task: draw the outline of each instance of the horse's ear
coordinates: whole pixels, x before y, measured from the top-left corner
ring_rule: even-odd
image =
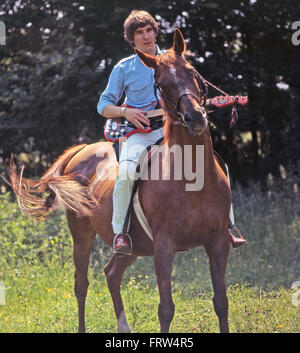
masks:
[[[185,43],[184,38],[181,32],[177,27],[175,30],[175,31],[173,39],[173,50],[174,50],[176,54],[181,55],[184,53],[185,53],[186,48],[186,44]]]
[[[144,53],[136,48],[135,47],[135,52],[139,57],[141,60],[147,67],[155,69],[157,68],[157,62],[156,58],[152,56],[145,53]]]

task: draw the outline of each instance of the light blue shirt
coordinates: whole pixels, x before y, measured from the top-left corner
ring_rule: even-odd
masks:
[[[133,55],[118,62],[114,67],[109,78],[108,85],[100,97],[97,107],[98,113],[102,115],[102,113],[105,107],[110,104],[117,105],[124,92],[126,95],[124,103],[139,108],[144,107],[156,101],[156,98],[154,92],[154,69],[145,66],[137,55]],[[157,45],[157,54],[161,54],[161,52]]]

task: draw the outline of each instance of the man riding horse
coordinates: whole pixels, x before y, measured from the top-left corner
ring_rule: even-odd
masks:
[[[154,89],[154,70],[145,66],[137,55],[133,55],[119,61],[112,71],[106,88],[100,98],[97,107],[98,113],[107,119],[111,119],[123,117],[129,122],[131,122],[138,130],[150,126],[150,121],[144,112],[159,108],[159,104],[157,94]],[[164,131],[162,126],[162,122],[155,124],[150,133],[136,133],[131,135],[122,144],[119,159],[119,174],[116,181],[113,193],[113,210],[112,225],[115,236],[113,244],[113,252],[117,255],[132,255],[132,246],[130,236],[124,232],[124,224],[131,199],[134,182],[132,176],[139,163],[142,152],[149,146],[154,144],[164,136]],[[148,12],[133,10],[124,23],[124,37],[132,46],[144,53],[154,56],[163,54],[156,44],[156,40],[158,31],[158,25],[152,16]],[[229,233],[231,242],[234,248],[243,245],[246,241],[243,239],[235,237],[230,231]],[[121,107],[117,105],[119,101],[124,93],[126,98]],[[139,151],[133,147],[139,144]]]

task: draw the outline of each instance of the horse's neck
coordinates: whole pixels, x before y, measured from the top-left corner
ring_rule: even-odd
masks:
[[[168,147],[172,148],[173,145],[180,146],[183,153],[183,158],[191,158],[193,167],[200,161],[196,159],[199,158],[199,154],[196,153],[196,151],[203,151],[204,155],[204,175],[206,180],[210,180],[212,175],[215,171],[215,162],[211,137],[209,131],[201,136],[192,136],[187,129],[179,126],[173,126],[168,142]],[[188,156],[189,150],[192,154],[192,156]],[[210,176],[209,179],[205,177]],[[185,150],[186,154],[184,154]]]

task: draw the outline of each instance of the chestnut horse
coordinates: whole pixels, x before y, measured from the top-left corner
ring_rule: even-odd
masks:
[[[230,246],[230,240],[228,226],[231,201],[231,192],[227,177],[214,153],[207,118],[202,99],[203,95],[195,69],[184,59],[185,43],[181,32],[176,29],[173,41],[173,47],[160,56],[152,57],[136,50],[137,54],[145,65],[155,70],[155,78],[162,95],[163,104],[167,114],[163,144],[167,151],[175,145],[183,147],[191,145],[191,163],[195,166],[197,162],[195,148],[204,145],[204,184],[201,190],[186,191],[186,184],[192,182],[184,177],[178,181],[171,172],[169,180],[141,180],[138,192],[141,205],[153,233],[153,241],[146,235],[133,210],[129,230],[133,244],[133,256],[119,257],[113,255],[104,269],[108,286],[113,302],[119,332],[130,332],[120,292],[120,284],[126,268],[132,264],[138,256],[154,256],[155,269],[160,298],[158,312],[161,332],[169,332],[169,327],[174,315],[175,307],[172,299],[171,280],[172,260],[177,251],[203,246],[209,258],[211,275],[214,292],[213,305],[218,318],[221,332],[228,332],[228,302],[226,294],[225,274]],[[81,145],[71,148],[61,155],[39,181],[32,181],[18,176],[12,164],[10,174],[11,184],[18,197],[19,204],[24,213],[30,216],[39,218],[47,216],[60,205],[65,206],[68,223],[73,239],[73,253],[75,268],[75,293],[78,302],[79,332],[85,332],[85,303],[88,286],[88,271],[89,259],[95,235],[99,234],[104,242],[112,246],[114,236],[111,223],[113,207],[112,198],[114,179],[109,176],[118,166],[111,142],[101,142],[90,145]],[[165,160],[163,157],[158,160],[163,171],[165,166]],[[171,170],[177,160],[170,158],[169,165]],[[36,193],[51,192],[47,198]],[[184,154],[183,161],[188,157]]]

